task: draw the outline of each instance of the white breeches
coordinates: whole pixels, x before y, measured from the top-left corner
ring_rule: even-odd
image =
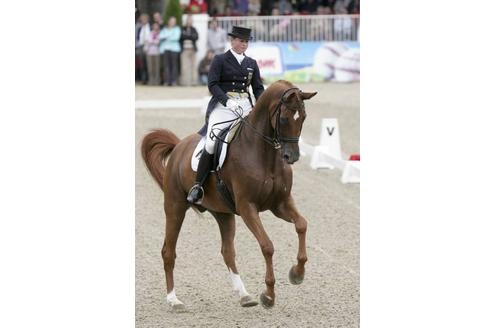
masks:
[[[215,137],[211,134],[212,130],[215,135],[219,135],[220,131],[234,122],[233,120],[237,119],[238,115],[228,108],[224,106],[220,103],[218,103],[213,110],[210,115],[208,121],[208,126],[207,130],[206,139],[205,149],[209,154],[213,154],[214,150]],[[252,108],[249,98],[232,97],[232,99],[238,102],[243,109],[242,114],[243,118],[248,115]],[[237,111],[241,114],[240,110]],[[224,121],[231,121],[227,122]],[[222,123],[219,122],[226,122]]]

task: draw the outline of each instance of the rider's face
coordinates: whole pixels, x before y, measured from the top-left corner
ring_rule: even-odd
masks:
[[[241,54],[242,54],[247,50],[249,41],[237,38],[232,38],[231,43],[232,48],[236,53]]]

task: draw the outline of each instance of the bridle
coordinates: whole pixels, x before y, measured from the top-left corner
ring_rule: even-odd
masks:
[[[241,119],[244,125],[248,126],[257,134],[263,138],[263,140],[271,145],[276,149],[281,149],[281,143],[299,143],[299,136],[295,137],[285,137],[281,136],[280,131],[280,118],[282,105],[286,105],[287,97],[296,92],[300,92],[299,88],[293,87],[284,91],[281,96],[276,108],[273,113],[269,117],[270,123],[272,119],[276,114],[276,120],[273,137],[269,137],[258,131],[247,121],[246,117]],[[286,107],[290,111],[295,113],[296,111]]]
[[[276,126],[274,130],[274,136],[273,140],[275,149],[279,149],[281,147],[280,142],[288,143],[299,143],[299,137],[284,137],[280,136],[280,122],[281,108],[286,102],[287,98],[283,98],[287,95],[287,97],[294,92],[301,91],[297,88],[291,88],[284,91],[278,104],[274,112],[270,117],[270,122],[273,115],[277,115],[276,120]],[[286,107],[290,111],[295,113],[296,111]]]

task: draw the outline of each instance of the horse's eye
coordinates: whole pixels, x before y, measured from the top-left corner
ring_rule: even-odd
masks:
[[[280,123],[281,125],[285,125],[288,124],[288,118],[286,117],[281,117],[280,119]]]

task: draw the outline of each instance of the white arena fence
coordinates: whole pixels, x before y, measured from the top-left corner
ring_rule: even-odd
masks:
[[[359,31],[360,15],[291,15],[289,16],[247,16],[217,17],[218,25],[228,32],[233,25],[246,27],[252,29],[253,42],[283,42],[306,41],[359,41]],[[209,21],[213,20],[210,17]]]

